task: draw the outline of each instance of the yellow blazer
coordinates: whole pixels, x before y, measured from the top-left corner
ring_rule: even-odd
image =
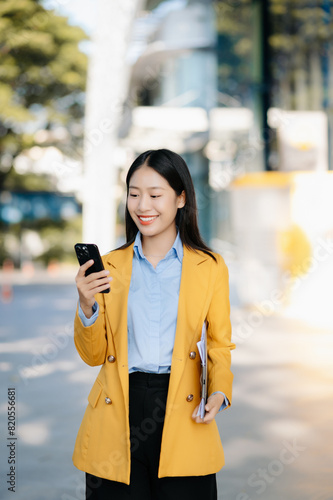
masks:
[[[231,404],[233,375],[230,370],[231,358],[230,350],[236,347],[231,341],[228,270],[221,256],[216,253],[217,263],[203,252],[194,252],[183,245],[184,250],[180,288],[177,323],[160,456],[158,477],[204,475],[217,472],[224,464],[224,456],[216,422],[207,425],[195,423],[190,416],[200,401],[200,357],[198,353],[194,360],[188,356],[191,351],[197,351],[196,342],[200,340],[203,321],[207,318],[208,358],[208,394],[218,391],[224,392]],[[127,302],[132,270],[133,244],[126,249],[113,251],[101,258],[113,279],[111,283],[111,293],[95,295],[100,307],[99,317],[91,327],[84,327],[76,311],[74,325],[74,341],[80,357],[90,366],[103,365],[88,397],[88,403],[77,437],[72,462],[79,469],[97,476],[129,484],[130,474],[129,384],[127,330]],[[153,428],[153,422],[147,422],[147,434]],[[190,394],[194,396],[191,402],[186,397]]]

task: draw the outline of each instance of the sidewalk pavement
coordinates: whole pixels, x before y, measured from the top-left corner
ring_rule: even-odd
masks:
[[[301,321],[288,319],[277,315],[262,318],[262,322],[248,334],[247,338],[238,340],[236,350],[232,353],[234,378],[233,406],[219,417],[219,426],[225,451],[226,465],[219,474],[220,498],[228,500],[282,500],[333,500],[332,458],[333,428],[333,365],[332,361],[333,343],[333,331],[309,326]],[[237,326],[247,324],[253,311],[234,308],[232,312],[233,327],[237,332]]]
[[[318,328],[274,314],[267,316],[255,316],[252,310],[233,307],[232,318],[236,347],[232,354],[232,369],[235,377],[232,406],[217,417],[225,454],[226,465],[218,474],[219,500],[333,500],[332,460],[331,445],[333,441],[333,365],[332,361],[333,335],[331,330]],[[30,500],[84,500],[84,474],[73,467],[71,458],[76,435],[87,403],[87,395],[100,368],[86,366],[76,353],[73,341],[73,320],[77,299],[76,287],[73,281],[71,285],[34,283],[23,286],[14,285],[12,301],[7,303],[0,302],[1,399],[0,404],[1,435],[0,466],[1,473],[0,492],[1,499]],[[7,490],[6,476],[9,472],[7,440],[7,388],[14,388],[16,393],[16,451],[17,469],[15,494]]]
[[[17,285],[40,284],[73,284],[78,270],[78,265],[62,265],[60,266],[51,266],[48,268],[36,268],[32,266],[28,266],[22,269],[24,270],[17,269],[6,271],[0,270],[0,286],[6,284]]]

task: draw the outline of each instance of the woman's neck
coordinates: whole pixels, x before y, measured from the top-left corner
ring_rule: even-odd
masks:
[[[142,248],[144,256],[159,257],[164,257],[172,247],[177,235],[177,231],[175,227],[174,230],[168,233],[164,233],[154,236],[146,236],[142,234],[141,235]]]

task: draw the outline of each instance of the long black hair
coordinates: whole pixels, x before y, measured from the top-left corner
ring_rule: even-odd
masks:
[[[132,176],[137,169],[144,165],[149,166],[166,179],[178,196],[184,191],[185,193],[185,203],[184,207],[178,209],[176,216],[176,224],[179,230],[181,240],[187,248],[195,250],[200,250],[207,254],[216,261],[211,249],[206,245],[201,237],[198,226],[197,217],[197,209],[195,192],[191,176],[186,163],[180,155],[167,149],[159,149],[157,150],[149,150],[139,155],[134,161],[129,169],[126,179],[127,191],[127,198],[129,191],[129,183]],[[125,214],[126,234],[126,243],[120,248],[123,249],[128,247],[134,242],[138,229],[130,215],[126,204]]]

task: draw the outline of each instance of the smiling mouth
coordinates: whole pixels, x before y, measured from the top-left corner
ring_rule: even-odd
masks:
[[[138,216],[138,217],[141,222],[141,223],[145,224],[153,222],[158,216]]]
[[[159,216],[138,216],[139,218],[140,219],[144,221],[148,221],[153,220]]]

